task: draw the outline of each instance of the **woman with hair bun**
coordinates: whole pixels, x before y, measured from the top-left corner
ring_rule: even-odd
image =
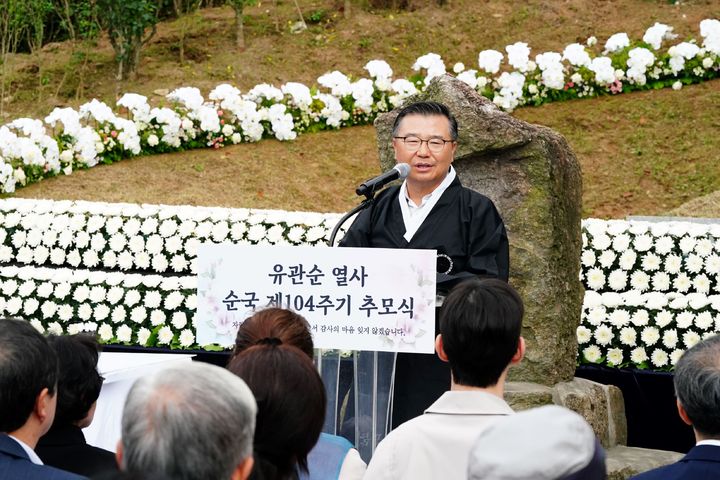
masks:
[[[326,401],[325,387],[313,363],[313,342],[308,323],[304,317],[290,310],[278,308],[268,308],[257,312],[242,323],[237,333],[235,349],[228,366],[229,370],[242,378],[252,390],[258,403],[258,413],[255,437],[255,451],[256,465],[250,479],[349,480],[362,479],[367,466],[353,446],[346,438],[320,433],[324,422]]]

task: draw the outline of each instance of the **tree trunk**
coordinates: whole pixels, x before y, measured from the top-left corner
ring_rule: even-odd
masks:
[[[350,18],[351,14],[351,1],[349,0],[345,0],[344,3],[343,14],[346,19]]]
[[[245,50],[244,30],[243,21],[243,15],[242,10],[236,9],[236,46],[237,50],[241,51]]]

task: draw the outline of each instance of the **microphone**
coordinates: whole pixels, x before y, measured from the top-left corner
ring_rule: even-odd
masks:
[[[407,163],[398,163],[392,169],[362,183],[356,190],[357,195],[362,196],[371,197],[375,192],[396,179],[403,179],[407,177],[411,168]]]

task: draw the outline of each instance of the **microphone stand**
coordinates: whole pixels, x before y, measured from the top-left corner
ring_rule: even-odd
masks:
[[[358,212],[366,208],[371,205],[374,199],[374,190],[370,190],[366,195],[366,198],[358,205],[345,214],[339,221],[334,228],[331,234],[331,236],[328,242],[328,246],[333,247],[335,242],[335,239],[340,228],[348,219]]]

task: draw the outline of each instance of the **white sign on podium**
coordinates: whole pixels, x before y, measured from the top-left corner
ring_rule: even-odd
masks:
[[[197,341],[202,345],[215,343],[226,346],[233,346],[238,326],[256,310],[271,306],[292,309],[306,318],[311,326],[315,347],[322,349],[432,353],[434,348],[436,255],[434,250],[266,246],[248,246],[228,244],[202,244],[198,252],[198,302]]]

